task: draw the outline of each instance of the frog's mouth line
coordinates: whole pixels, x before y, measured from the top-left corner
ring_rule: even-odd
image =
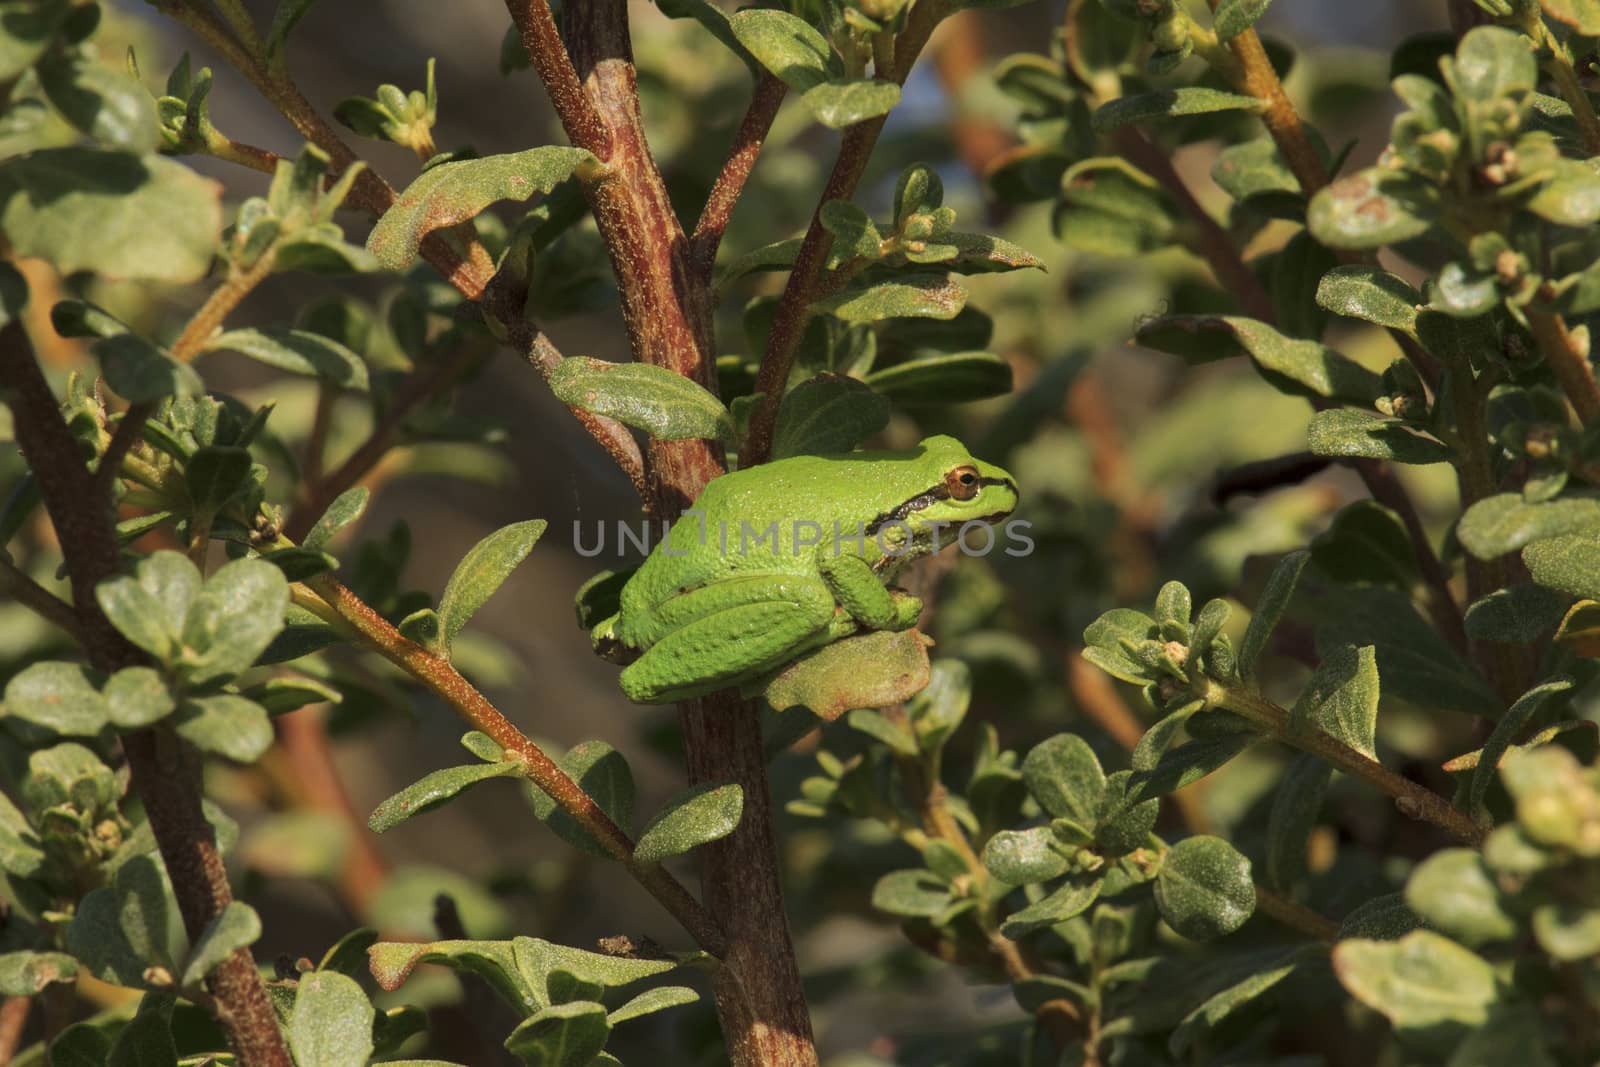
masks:
[[[878,574],[894,571],[910,563],[932,554],[934,548],[932,535],[914,534],[912,540],[896,552],[883,555],[872,563],[872,570]],[[993,526],[1010,516],[1012,511],[1006,510],[975,517],[962,524],[975,522]],[[954,538],[940,544],[941,549],[958,542],[958,538]],[[998,483],[1004,480],[994,479]]]
[[[867,524],[864,531],[867,536],[876,536],[883,527],[893,522],[903,522],[909,515],[922,510],[938,502],[950,499],[951,493],[947,486],[941,485],[910,498],[893,508],[878,515]],[[986,476],[977,480],[978,487],[1007,486],[1015,497],[1020,495],[1014,482],[1008,478]],[[992,523],[1011,514],[1007,511],[970,520]]]

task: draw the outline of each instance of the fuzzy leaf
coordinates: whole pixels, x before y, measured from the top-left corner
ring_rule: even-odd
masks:
[[[4,689],[4,709],[6,716],[30,723],[63,736],[91,737],[106,726],[111,709],[83,666],[63,662],[45,661],[32,664],[11,678]]]
[[[631,826],[635,796],[635,786],[630,767],[623,755],[603,741],[588,741],[575,746],[557,762],[618,826],[625,830]],[[609,858],[611,854],[598,843],[548,796],[530,782],[527,787],[529,799],[535,815],[566,842],[593,855]]]
[[[1508,939],[1516,935],[1519,926],[1500,904],[1500,892],[1478,853],[1471,849],[1451,848],[1432,854],[1413,871],[1405,890],[1406,903],[1431,927],[1468,945]]]
[[[239,901],[230,901],[221,913],[209,922],[192,949],[184,966],[181,983],[185,988],[198,983],[235,951],[254,943],[261,935],[262,929],[259,917],[253,908]]]
[[[192,396],[205,392],[203,383],[193,368],[176,360],[163,349],[142,337],[128,332],[96,341],[90,348],[100,362],[107,385],[131,404],[153,402],[176,396]]]
[[[1219,41],[1227,42],[1253,26],[1265,12],[1271,0],[1221,0],[1213,11],[1213,29]]]
[[[1054,834],[1049,827],[1038,827],[1022,831],[1003,830],[995,834],[984,846],[982,861],[985,867],[995,878],[1009,885],[1018,886],[1048,881],[1065,874],[1068,868],[1067,860],[1053,848]]]
[[[367,391],[369,382],[366,364],[356,353],[337,341],[317,333],[294,329],[263,329],[247,328],[228,331],[210,340],[206,346],[206,352],[233,351],[274,368],[295,374],[319,378],[344,388]]]
[[[1436,194],[1420,181],[1377,168],[1371,168],[1334,182],[1312,197],[1307,216],[1308,227],[1316,239],[1332,248],[1349,249],[1369,249],[1397,243],[1422,235],[1430,229],[1437,211]]]
[[[188,608],[181,637],[191,654],[184,658],[189,678],[200,681],[236,674],[250,667],[283,627],[290,597],[288,583],[279,568],[260,560],[242,559],[227,563],[209,577]]]
[[[990,352],[974,351],[930,355],[875,370],[866,376],[867,385],[884,396],[901,404],[932,404],[965,402],[1008,394],[1013,389],[1012,366],[1002,357]]]
[[[604,1006],[595,1002],[580,1000],[545,1007],[521,1023],[505,1041],[505,1047],[528,1064],[538,1067],[589,1067],[604,1048],[611,1029]]]
[[[0,955],[0,996],[32,997],[51,983],[74,981],[78,972],[78,962],[72,956],[58,952],[11,951]]]
[[[561,360],[549,377],[550,390],[566,404],[612,418],[664,440],[700,439],[725,440],[732,438],[733,422],[725,406],[704,387],[665,368],[635,363],[615,364],[585,357],[571,357]]]
[[[15,255],[44,257],[63,275],[88,270],[112,279],[161,281],[180,284],[198,281],[206,274],[221,236],[221,185],[169,159],[84,147],[42,149],[0,162],[0,224]]]
[[[1167,853],[1155,883],[1155,900],[1162,917],[1177,933],[1192,940],[1206,940],[1230,933],[1242,926],[1254,911],[1255,898],[1250,861],[1225,841],[1216,837],[1201,835],[1182,840]]]
[[[302,975],[297,983],[293,1012],[287,1028],[290,1045],[299,1064],[316,1064],[320,1067],[365,1067],[373,1051],[372,1028],[375,1012],[359,985],[349,977],[333,971],[319,971]]]
[[[1238,652],[1237,660],[1240,673],[1246,677],[1250,676],[1273,631],[1289,604],[1302,571],[1311,554],[1303,550],[1290,553],[1283,557],[1273,570],[1252,615]]]
[[[1354,264],[1336,267],[1321,278],[1316,295],[1317,304],[1335,314],[1414,334],[1418,306],[1423,302],[1419,293],[1397,276],[1372,265]]]
[[[907,317],[952,320],[966,304],[967,291],[944,275],[909,275],[895,281],[862,284],[849,287],[812,305],[813,311],[831,314],[848,323],[872,323],[886,319]]]
[[[648,824],[637,840],[634,857],[638,862],[657,862],[730,835],[737,827],[743,811],[743,791],[737,784],[715,785],[707,784],[694,787],[673,799]]]
[[[1029,752],[1022,765],[1023,780],[1029,792],[1050,816],[1070,819],[1084,826],[1093,826],[1105,791],[1106,778],[1098,760],[1086,742],[1076,734],[1060,734],[1037,745]]]
[[[453,639],[486,601],[496,592],[511,573],[528,555],[548,526],[546,520],[529,520],[506,526],[482,539],[468,552],[453,572],[442,593],[437,611],[440,621],[442,647],[448,652]]]
[[[1098,133],[1107,133],[1125,125],[1169,117],[1205,114],[1231,110],[1258,111],[1264,107],[1264,103],[1254,97],[1201,87],[1185,87],[1123,96],[1100,106],[1092,116],[1093,129]]]
[[[1477,811],[1483,803],[1499,769],[1502,759],[1533,718],[1552,699],[1571,689],[1573,684],[1569,679],[1557,679],[1534,687],[1518,698],[1500,719],[1480,750],[1467,789],[1467,811]]]
[[[385,800],[374,809],[368,820],[368,826],[374,833],[383,833],[406,820],[441,806],[476,784],[495,778],[522,776],[527,769],[519,759],[446,768],[431,773]]]
[[[1008,916],[1001,925],[1001,933],[1008,938],[1017,939],[1036,930],[1052,926],[1081,914],[1098,898],[1104,880],[1097,876],[1076,876],[1069,878],[1053,892],[1040,900]]]
[[[1389,1018],[1399,1030],[1462,1032],[1483,1024],[1498,996],[1493,971],[1481,957],[1436,932],[1418,929],[1395,941],[1343,940],[1333,950],[1333,966],[1341,983],[1358,1000]]]
[[[826,374],[801,383],[785,395],[780,408],[772,446],[772,458],[777,459],[789,456],[849,452],[888,424],[890,406],[887,399],[862,382],[845,376]]]
[[[1463,514],[1457,526],[1457,538],[1468,551],[1478,558],[1488,560],[1522,548],[1534,542],[1567,534],[1575,534],[1593,528],[1600,532],[1600,498],[1581,496],[1566,496],[1555,500],[1532,503],[1525,501],[1521,493],[1502,493],[1478,501]]]
[[[1595,565],[1600,556],[1600,531],[1556,537],[1530,544],[1522,550],[1522,559],[1535,581],[1544,586],[1583,599],[1600,599],[1600,568]]]
[[[700,999],[697,990],[683,986],[658,986],[637,995],[609,1013],[607,1019],[612,1026],[674,1007],[693,1003]]]
[[[331,502],[316,523],[307,533],[301,547],[320,550],[333,539],[339,531],[359,519],[364,512],[370,496],[370,490],[364,486],[357,486],[342,493]]]
[[[547,193],[594,158],[587,151],[569,147],[545,146],[514,153],[443,163],[428,169],[403,191],[373,227],[366,246],[388,270],[403,270],[415,262],[422,240],[432,232],[469,221],[499,200],[525,201],[537,193]]]
[[[1422,465],[1449,462],[1454,454],[1448,446],[1430,437],[1414,432],[1403,424],[1366,411],[1343,408],[1318,412],[1313,416],[1308,431],[1309,449],[1318,456],[1368,458]]]
[[[175,715],[176,729],[179,735],[198,747],[242,763],[250,763],[260,758],[273,743],[273,730],[266,710],[252,701],[233,694],[223,693],[204,697],[190,698],[180,705]]]
[[[1276,388],[1294,395],[1359,404],[1372,404],[1382,392],[1381,377],[1318,342],[1288,337],[1262,322],[1238,316],[1188,315],[1163,317],[1140,327],[1137,336],[1141,343],[1193,360],[1197,342],[1205,342],[1205,359],[1240,353],[1248,354],[1260,373]]]
[[[1268,820],[1265,874],[1268,884],[1281,892],[1290,892],[1305,875],[1308,839],[1317,822],[1333,769],[1331,765],[1310,754],[1300,754],[1288,767],[1274,792]]]
[[[1375,648],[1344,646],[1325,656],[1304,688],[1289,717],[1290,733],[1316,730],[1375,760],[1375,730],[1379,698],[1379,681]]]
[[[152,668],[136,666],[122,669],[108,679],[102,690],[106,701],[109,720],[116,727],[126,730],[148,726],[171,713],[175,707],[174,699],[164,679]]]
[[[919,868],[891,872],[879,878],[874,887],[871,900],[873,908],[890,914],[905,917],[932,917],[942,912],[951,902],[949,889],[938,876],[927,870]]]

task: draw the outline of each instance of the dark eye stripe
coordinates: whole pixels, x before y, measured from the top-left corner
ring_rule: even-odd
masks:
[[[948,488],[941,486],[915,496],[889,510],[879,514],[866,525],[864,532],[866,536],[875,536],[881,528],[891,522],[902,521],[910,514],[928,506],[935,502],[950,499],[950,494]],[[978,487],[1007,486],[1016,494],[1016,486],[1010,479],[986,476],[977,479]]]

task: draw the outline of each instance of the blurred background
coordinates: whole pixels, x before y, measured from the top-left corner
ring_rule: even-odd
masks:
[[[996,183],[1027,183],[1022,103],[996,86],[994,68],[1013,53],[1049,54],[1066,5],[1059,0],[950,19],[911,78],[856,201],[881,218],[900,169],[917,159],[937,165],[963,229],[992,229],[1046,260],[1048,271],[971,278],[973,312],[935,330],[969,330],[1013,365],[1014,392],[955,408],[897,411],[884,443],[907,444],[931,432],[952,432],[1017,475],[1039,550],[1027,559],[936,561],[910,584],[936,598],[937,653],[966,659],[977,679],[973,720],[992,722],[1003,746],[1022,747],[1065,728],[1113,753],[1141,723],[1103,679],[1073,666],[1082,627],[1111,605],[1145,605],[1162,579],[1181,578],[1196,594],[1252,601],[1259,560],[1308,541],[1361,487],[1337,468],[1291,484],[1260,486],[1238,468],[1303,450],[1307,406],[1273,391],[1237,362],[1194,369],[1126,342],[1141,319],[1168,311],[1228,309],[1200,259],[1176,250],[1138,258],[1104,256],[1058,241],[1055,202],[1001,203]],[[685,949],[687,939],[630,880],[564,846],[533,820],[515,786],[497,782],[377,839],[363,829],[367,812],[398,788],[459,757],[460,723],[430,700],[378,676],[362,698],[282,720],[284,745],[259,770],[217,771],[210,790],[245,824],[238,865],[268,930],[258,955],[316,956],[356,922],[396,936],[434,936],[433,895],[448,890],[473,936],[528,933],[582,946],[619,932]],[[601,737],[627,754],[640,784],[639,811],[652,811],[683,783],[672,710],[630,707],[574,622],[572,595],[598,568],[618,564],[614,537],[596,560],[578,556],[572,533],[640,518],[628,483],[523,362],[502,348],[458,392],[450,415],[471,422],[480,443],[403,447],[368,480],[378,490],[355,538],[403,565],[400,587],[437,592],[463,553],[488,531],[524,518],[548,519],[547,535],[462,638],[459,661],[524,731],[559,748]],[[971,987],[919,952],[866,899],[876,875],[906,862],[872,825],[784,816],[790,915],[825,1057],[918,1058],[896,1035],[911,1028],[968,1030],[973,1019],[1021,1018],[1004,987]],[[437,62],[439,149],[499,153],[563,141],[536,76],[501,60],[508,16],[496,0],[321,0],[296,30],[291,69],[320,110],[386,82],[420,89],[429,59]],[[1277,0],[1260,29],[1298,50],[1286,85],[1336,153],[1354,140],[1347,169],[1368,163],[1386,138],[1388,50],[1408,34],[1447,28],[1443,2]],[[635,3],[634,41],[649,134],[681,213],[693,218],[748,102],[749,74],[698,26]],[[838,142],[791,101],[783,109],[723,247],[722,260],[803,230]],[[293,157],[300,145],[291,127],[200,42],[134,0],[120,0],[113,32],[135,46],[146,83],[156,86],[183,53],[216,72],[211,119],[232,137]],[[548,265],[544,304],[577,312],[540,321],[563,354],[628,358],[604,256],[590,227],[577,230]],[[618,1034],[616,1054],[651,1048],[667,1063],[717,1062],[714,1018],[703,1005],[654,1017]],[[280,436],[306,432],[315,400],[312,386],[222,360],[206,374],[215,387],[279,404],[272,420]],[[1218,826],[1250,820],[1276,755],[1239,758],[1189,801]],[[295,321],[328,296],[318,278],[286,274],[264,284],[229,324],[266,325]],[[750,356],[748,305],[775,291],[775,275],[756,275],[729,288],[718,314],[719,353]],[[96,300],[160,330],[198,302],[199,290],[95,293]],[[1175,146],[1170,158],[1199,199],[1227,222],[1227,198],[1210,182],[1214,143]],[[347,137],[396,188],[420,169],[409,150]],[[230,207],[265,190],[267,177],[200,157],[189,163],[224,182]],[[781,755],[772,767],[778,808],[796,798],[815,740]],[[364,438],[371,419],[354,398],[336,410],[329,442],[334,456]],[[1404,469],[1420,502],[1453,502],[1454,484],[1446,466]],[[1391,356],[1383,335],[1350,329],[1328,343],[1378,368]],[[454,999],[454,978],[422,975],[405,989],[408,1000]],[[457,1008],[458,1059],[495,1063]],[[14,605],[4,608],[5,644],[21,648],[38,635]],[[393,309],[382,281],[350,288],[380,316]],[[1252,254],[1284,240],[1271,223],[1246,233]],[[363,239],[368,221],[351,211],[340,216],[351,240]],[[325,719],[330,748],[296,724]],[[249,0],[262,25],[272,17],[272,0]]]

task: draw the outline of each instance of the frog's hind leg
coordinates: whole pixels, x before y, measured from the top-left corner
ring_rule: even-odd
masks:
[[[827,586],[818,578],[788,577],[775,581],[769,579],[723,583],[674,598],[671,614],[685,621],[669,630],[621,674],[620,685],[627,698],[636,703],[668,703],[709,693],[770,671],[833,635],[837,607]]]

